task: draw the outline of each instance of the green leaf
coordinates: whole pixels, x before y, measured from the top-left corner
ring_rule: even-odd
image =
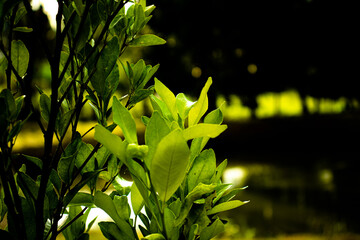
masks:
[[[145,163],[148,168],[150,169],[151,163],[156,149],[159,143],[164,137],[170,133],[170,129],[165,120],[160,114],[158,111],[154,111],[147,125],[145,132],[145,142],[148,147],[148,153],[145,159]]]
[[[208,100],[207,93],[212,83],[212,78],[209,78],[206,83],[201,92],[200,96],[198,100],[195,104],[193,108],[191,109],[189,113],[188,122],[189,126],[192,126],[198,123],[203,115],[205,114],[208,108]]]
[[[33,30],[33,28],[23,27],[16,27],[12,30],[14,31],[21,32],[26,32],[26,33],[34,31]]]
[[[182,93],[181,93],[176,96],[176,104],[177,110],[181,118],[184,120],[186,119],[190,110],[193,106],[196,103],[187,99],[187,97]]]
[[[135,34],[142,29],[145,23],[145,17],[144,8],[139,4],[135,4],[134,14],[135,16],[135,20],[133,26],[133,30]]]
[[[74,112],[74,110],[70,110],[63,114],[60,111],[59,113],[56,120],[56,128],[60,136],[63,136],[66,132],[70,123],[72,116]]]
[[[4,104],[1,105],[1,107],[5,110],[0,112],[0,114],[4,114],[4,118],[5,118],[9,121],[15,120],[14,119],[14,118],[17,112],[17,108],[15,100],[10,90],[8,89],[3,89],[0,94],[0,96],[3,100],[4,98]]]
[[[129,102],[128,101],[129,106],[133,106],[137,103],[143,100],[149,96],[154,93],[154,89],[153,86],[152,86],[147,89],[140,89],[136,90],[134,94],[130,97]]]
[[[91,181],[95,179],[99,174],[101,170],[96,170],[98,171],[85,173],[82,177],[81,181],[74,186],[65,196],[63,205],[66,206],[67,206],[80,190],[82,188]]]
[[[211,184],[211,179],[215,173],[216,169],[216,161],[215,152],[211,149],[203,151],[196,159],[195,159],[192,167],[187,177],[188,191],[192,191],[199,183],[207,184]]]
[[[106,194],[100,191],[95,192],[95,197],[94,199],[95,205],[105,211],[115,222],[120,232],[123,236],[123,238],[118,238],[121,239],[135,239],[131,226],[124,220],[119,216],[116,208],[112,199]]]
[[[164,202],[168,200],[177,189],[180,185],[185,177],[186,169],[189,159],[190,151],[186,142],[182,135],[181,130],[175,130],[163,138],[158,145],[153,158],[150,171],[151,173],[151,180],[158,194],[160,199]]]
[[[95,207],[94,202],[94,196],[91,195],[91,194],[83,192],[79,192],[73,197],[74,198],[70,201],[69,206],[82,206],[91,207]]]
[[[40,95],[40,109],[42,118],[47,122],[49,121],[50,115],[51,101],[49,97],[44,93]]]
[[[163,39],[155,35],[151,34],[145,34],[138,37],[129,42],[129,46],[132,47],[141,47],[158,45],[162,45],[166,43],[167,42]]]
[[[204,119],[204,123],[217,124],[221,124],[223,121],[223,114],[220,108],[217,108],[206,115]]]
[[[78,151],[75,158],[75,165],[78,169],[83,164],[93,150],[93,146],[91,144],[87,144],[83,142],[81,142],[78,147]],[[81,173],[90,172],[95,171],[95,158],[93,155],[82,170]]]
[[[144,201],[142,196],[136,185],[136,184],[133,183],[131,187],[131,202],[132,208],[134,212],[135,215],[138,215],[143,207],[144,205]]]
[[[216,172],[216,176],[214,180],[214,183],[218,183],[220,180],[227,165],[227,159],[225,159],[217,168]]]
[[[167,235],[169,240],[178,240],[179,237],[179,233],[177,227],[175,227],[175,220],[176,216],[175,215],[169,208],[165,208],[164,213],[164,219],[166,235]]]
[[[170,121],[172,121],[174,120],[172,116],[172,114],[166,105],[162,100],[158,98],[153,95],[150,95],[150,98],[152,106],[154,110],[154,111],[158,111],[162,116]]]
[[[107,111],[107,107],[110,99],[117,89],[119,82],[119,69],[117,64],[115,64],[112,70],[103,83],[105,88],[102,94],[105,105],[104,107]]]
[[[197,234],[198,236],[198,232],[199,226],[198,224],[195,224],[191,225],[189,232],[189,235],[188,240],[195,240],[196,236]]]
[[[17,97],[15,100],[16,108],[16,112],[13,117],[15,119],[17,119],[20,113],[25,97],[25,95],[24,95]]]
[[[101,54],[96,66],[96,70],[93,76],[90,81],[100,99],[104,99],[107,91],[111,91],[114,89],[109,89],[109,84],[105,83],[104,85],[104,79],[107,79],[111,72],[116,70],[113,69],[116,67],[116,62],[118,57],[120,53],[120,49],[117,36],[108,41],[104,49]],[[110,79],[105,81],[113,82],[113,77],[110,77]]]
[[[106,238],[112,240],[129,240],[132,238],[127,238],[124,234],[118,227],[115,223],[111,222],[99,222],[98,224],[100,228],[101,231]]]
[[[113,99],[113,119],[116,124],[120,127],[123,132],[125,139],[130,143],[138,143],[137,138],[136,128],[136,124],[132,116],[128,110],[123,106],[119,100],[114,96]]]
[[[42,160],[36,157],[31,156],[23,154],[21,155],[23,156],[29,161],[36,165],[38,167],[40,168],[38,169],[42,169],[43,162],[42,161]]]
[[[166,105],[172,116],[175,121],[177,121],[178,118],[176,104],[176,99],[173,93],[161,82],[157,79],[155,77],[155,89],[158,94],[164,102]]]
[[[218,204],[208,211],[207,210],[207,215],[210,215],[225,211],[233,209],[243,205],[249,202],[247,201],[243,202],[243,201],[238,200],[235,200],[231,201]]]
[[[115,195],[113,201],[115,207],[120,218],[126,221],[129,221],[130,215],[130,211],[131,213],[130,207],[128,203],[128,199],[127,197],[123,195],[121,196]]]
[[[218,184],[216,188],[215,189],[216,193],[216,197],[213,200],[213,201],[214,206],[217,202],[226,192],[228,190],[232,187],[232,184]]]
[[[238,193],[247,188],[245,187],[243,188],[235,188],[231,190],[221,197],[218,201],[218,203],[228,202],[229,201],[235,197]]]
[[[149,235],[148,235],[143,238],[143,239],[150,240],[165,240],[165,238],[162,234],[158,233],[154,233]]]
[[[146,84],[153,76],[157,71],[159,69],[160,65],[161,64],[158,64],[153,67],[149,66],[147,66],[147,73],[144,79],[141,84],[140,84],[138,88],[142,89],[143,88],[144,88]]]
[[[23,172],[19,172],[17,176],[17,182],[22,190],[28,201],[32,199],[33,200],[35,200],[37,198],[39,187],[36,183],[31,177],[24,173]]]
[[[23,77],[25,74],[27,70],[29,61],[29,53],[24,43],[20,40],[13,40],[11,46],[11,60],[13,65],[15,69],[18,73],[20,77]]]
[[[206,240],[210,239],[214,237],[218,234],[224,231],[225,230],[225,226],[224,225],[218,217],[212,224],[201,231],[200,236],[200,240]]]
[[[26,7],[21,7],[17,10],[14,22],[14,26],[15,25],[25,16],[27,12],[25,8]]]
[[[219,125],[215,124],[199,123],[201,124],[194,125],[190,127],[183,130],[183,136],[186,140],[195,139],[193,138],[207,137],[214,138],[218,136],[224,131],[227,129],[227,125]]]
[[[183,204],[181,208],[180,214],[176,221],[176,226],[177,226],[181,225],[188,215],[193,205],[194,201],[195,201],[203,197],[203,195],[206,195],[211,193],[215,191],[214,190],[216,185],[212,184],[208,185],[200,183],[187,195]]]
[[[70,183],[72,179],[74,171],[75,161],[75,156],[70,156],[68,157],[61,157],[59,161],[57,170],[59,175],[59,176],[63,182],[68,183]]]
[[[122,161],[125,162],[126,160],[126,146],[123,142],[120,137],[112,133],[102,126],[98,124],[95,128],[95,133],[94,138],[103,145],[112,153],[116,156]]]

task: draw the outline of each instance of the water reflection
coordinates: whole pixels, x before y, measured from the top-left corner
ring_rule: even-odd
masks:
[[[250,187],[239,194],[238,199],[245,200],[250,199],[250,203],[235,211],[225,213],[233,227],[238,227],[238,230],[232,233],[235,239],[244,239],[256,237],[263,237],[280,239],[279,236],[286,236],[294,234],[309,234],[297,239],[312,239],[316,235],[315,239],[329,239],[337,236],[350,232],[356,232],[356,220],[349,215],[349,210],[359,213],[358,208],[351,204],[355,204],[345,192],[350,191],[339,180],[338,165],[324,165],[324,159],[318,158],[311,167],[308,163],[301,165],[278,164],[275,160],[268,163],[257,161],[248,158],[246,162],[230,165],[223,177],[225,182],[231,182],[240,187],[247,185]],[[338,207],[339,204],[349,204],[347,207]],[[340,192],[345,195],[339,196]],[[354,238],[343,238],[346,239],[358,239]]]

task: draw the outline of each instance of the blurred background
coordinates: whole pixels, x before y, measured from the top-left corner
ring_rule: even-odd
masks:
[[[132,61],[142,58],[150,65],[161,64],[156,76],[175,93],[183,92],[196,99],[209,76],[214,79],[209,93],[210,109],[221,107],[229,129],[217,139],[210,142],[210,147],[214,148],[219,162],[227,158],[230,164],[224,175],[224,182],[233,182],[236,187],[249,186],[237,196],[241,200],[251,200],[248,204],[224,214],[230,221],[222,239],[360,239],[360,206],[359,170],[360,150],[359,143],[360,127],[359,56],[358,15],[354,2],[342,1],[302,0],[242,0],[236,1],[192,0],[148,0],[147,5],[153,4],[157,7],[146,31],[155,33],[167,40],[167,45],[127,51],[123,58]],[[41,52],[37,51],[38,44],[33,36],[27,33],[16,37],[22,38],[34,57],[34,65],[29,70],[35,81],[27,84],[46,88],[50,80],[50,69]],[[40,131],[30,123],[17,143],[15,150],[36,154],[42,145],[34,136]],[[56,12],[56,5],[51,5],[55,0],[43,2],[32,0],[39,18],[44,18],[44,33],[51,43],[54,36],[51,26],[53,21],[47,22],[45,13]],[[90,107],[82,113],[83,126],[93,126],[95,118]],[[133,112],[141,116],[145,106],[139,105]],[[4,69],[0,69],[0,82],[4,84],[2,76]],[[120,90],[127,87],[124,78]],[[33,98],[40,97],[34,92]]]

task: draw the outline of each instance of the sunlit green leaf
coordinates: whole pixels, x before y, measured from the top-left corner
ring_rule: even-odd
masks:
[[[113,99],[113,119],[116,124],[120,127],[123,132],[125,139],[130,143],[137,143],[138,141],[137,142],[136,124],[132,116],[128,110],[123,106],[119,100],[114,96]]]
[[[227,125],[208,124],[204,123],[199,123],[201,124],[194,125],[190,127],[183,130],[183,137],[187,140],[188,140],[201,137],[207,137],[214,138],[221,134],[221,133],[227,129]]]
[[[216,169],[216,159],[214,151],[211,149],[203,151],[196,159],[195,159],[192,167],[188,175],[187,182],[188,186],[188,190],[191,191],[200,183],[206,184],[210,184],[211,180],[211,179],[215,173]]]
[[[214,183],[218,183],[222,176],[225,169],[227,165],[227,159],[225,159],[217,168],[216,172],[216,176],[214,180]]]
[[[145,133],[145,140],[146,146],[147,144],[149,148],[148,153],[145,159],[145,162],[148,168],[150,168],[152,159],[154,155],[156,148],[158,144],[164,137],[170,133],[170,129],[165,120],[159,113],[158,111],[154,111],[148,123]]]
[[[180,130],[177,130],[172,132],[166,136],[160,141],[156,150],[152,161],[150,170],[151,174],[151,179],[156,191],[158,192],[160,198],[164,203],[168,200],[181,184],[185,176],[187,164],[189,159],[190,151],[185,140],[184,139]]]
[[[134,33],[136,33],[144,26],[145,22],[145,15],[143,6],[140,4],[135,4],[134,14],[135,16],[135,20],[133,25],[133,29]]]
[[[247,201],[245,202],[243,202],[239,200],[234,200],[232,201],[221,203],[217,205],[208,211],[207,210],[207,215],[210,215],[221,212],[233,209],[243,205],[247,203]]]
[[[158,233],[154,233],[149,235],[148,235],[143,238],[143,239],[150,240],[165,240],[165,238],[162,234]]]
[[[71,201],[70,200],[69,206],[79,206],[94,207],[94,196],[91,195],[91,194],[83,192],[78,192]]]
[[[131,202],[132,208],[136,216],[137,215],[138,215],[143,207],[144,205],[144,201],[142,197],[140,192],[137,187],[136,184],[133,183],[131,187]]]
[[[182,93],[181,93],[176,96],[176,104],[177,110],[180,116],[183,120],[186,119],[190,110],[195,103],[187,99],[187,97]]]
[[[203,230],[200,234],[200,240],[206,240],[210,239],[214,237],[225,230],[225,226],[224,225],[218,217],[212,224],[204,229]]]
[[[106,194],[100,191],[95,192],[95,197],[94,199],[95,205],[105,211],[115,222],[120,231],[120,232],[123,236],[124,237],[119,239],[135,239],[131,226],[124,220],[118,215],[117,211],[112,199]]]
[[[95,128],[95,133],[94,138],[99,142],[105,146],[110,152],[117,156],[120,160],[125,161],[126,161],[126,147],[120,137],[112,133],[102,126],[98,124]]]
[[[129,41],[129,46],[132,47],[141,47],[158,45],[162,45],[166,43],[167,42],[163,39],[155,35],[151,34],[143,34],[145,35],[141,35],[141,36],[134,39],[130,42]]]
[[[177,228],[175,225],[175,219],[176,217],[174,213],[169,208],[165,208],[164,212],[164,216],[165,230],[167,235],[170,240],[177,240],[179,237],[179,233]]]
[[[201,92],[200,96],[198,100],[190,111],[189,113],[188,122],[189,126],[192,126],[198,123],[203,115],[205,114],[208,108],[208,100],[207,93],[212,83],[212,78],[209,78],[206,83]]]
[[[177,121],[178,118],[176,104],[176,99],[173,93],[161,82],[157,79],[155,77],[155,89],[158,94],[164,102],[165,103],[173,118],[173,119]]]
[[[113,201],[115,207],[118,214],[120,218],[126,221],[128,221],[130,217],[130,212],[131,212],[127,197],[123,195],[121,196],[119,196],[115,195]]]

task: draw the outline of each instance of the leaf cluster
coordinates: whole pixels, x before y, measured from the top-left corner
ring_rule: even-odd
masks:
[[[138,145],[136,128],[134,119],[124,105],[114,97],[113,102],[114,122],[120,127],[124,134],[124,140],[99,125],[95,127],[95,139],[101,143],[121,161],[129,170],[134,182],[131,188],[131,201],[134,214],[140,218],[144,225],[139,227],[145,239],[210,239],[224,230],[225,221],[219,218],[218,213],[238,207],[246,203],[238,200],[232,200],[241,189],[237,188],[231,189],[231,184],[224,184],[220,181],[228,160],[223,161],[217,168],[215,152],[211,149],[203,149],[210,138],[215,138],[228,127],[222,123],[223,119],[221,110],[217,109],[206,114],[208,107],[207,92],[213,80],[209,77],[196,103],[191,101],[182,93],[176,96],[159,80],[155,79],[155,90],[158,96],[150,95],[151,103],[154,110],[151,117],[143,117],[142,121],[146,125],[145,136],[145,145]],[[116,217],[112,217],[115,223],[113,228],[101,228],[105,236],[112,236],[115,240],[122,232],[131,231],[122,228]],[[103,200],[94,203],[107,212],[111,212],[110,204],[103,204]],[[97,192],[94,197],[99,196],[105,197],[103,193]],[[134,220],[126,218],[129,224]],[[133,225],[133,231],[137,226]]]
[[[246,202],[231,199],[242,189],[230,189],[230,185],[221,183],[221,176],[227,164],[226,159],[217,167],[214,150],[204,148],[211,137],[215,138],[228,127],[224,124],[221,110],[217,109],[208,113],[208,91],[213,81],[209,77],[196,102],[192,102],[182,93],[175,96],[162,82],[155,78],[154,84],[149,86],[160,65],[147,65],[143,59],[134,63],[122,61],[121,56],[128,47],[144,47],[164,44],[165,40],[153,34],[142,34],[144,28],[148,22],[155,7],[146,5],[146,1],[74,0],[58,1],[59,8],[56,23],[55,48],[49,47],[41,32],[29,1],[4,0],[0,4],[0,52],[1,69],[5,69],[6,86],[0,90],[0,175],[1,179],[0,200],[0,222],[6,217],[7,227],[0,230],[0,239],[55,239],[61,232],[66,239],[90,239],[89,230],[94,223],[94,219],[86,226],[87,219],[92,208],[101,208],[112,218],[113,222],[100,222],[99,226],[104,236],[109,239],[139,239],[136,229],[138,225],[145,239],[210,239],[222,231],[226,222],[218,217],[218,213],[241,206]],[[41,43],[51,70],[51,80],[50,89],[35,88],[28,90],[32,79],[28,75],[31,57],[25,43],[13,33],[18,31],[36,36]],[[44,144],[42,153],[36,156],[13,153],[13,147],[24,125],[30,116],[35,120],[43,135]],[[145,127],[145,144],[139,144],[136,122],[129,110],[148,97],[154,110],[150,117],[141,117]],[[98,124],[81,135],[78,131],[81,112],[86,103],[92,107]],[[119,98],[114,95],[118,91],[121,67],[124,71],[130,85],[126,95]],[[133,181],[132,187],[122,187],[120,173],[121,168],[127,168]],[[96,146],[84,142],[84,135],[95,130]],[[28,96],[33,90],[38,91],[40,96],[36,101]],[[112,133],[117,126],[122,130],[124,139]],[[105,193],[111,186],[114,190],[109,194]],[[137,216],[132,220],[131,211]],[[139,226],[138,218],[144,224]]]

